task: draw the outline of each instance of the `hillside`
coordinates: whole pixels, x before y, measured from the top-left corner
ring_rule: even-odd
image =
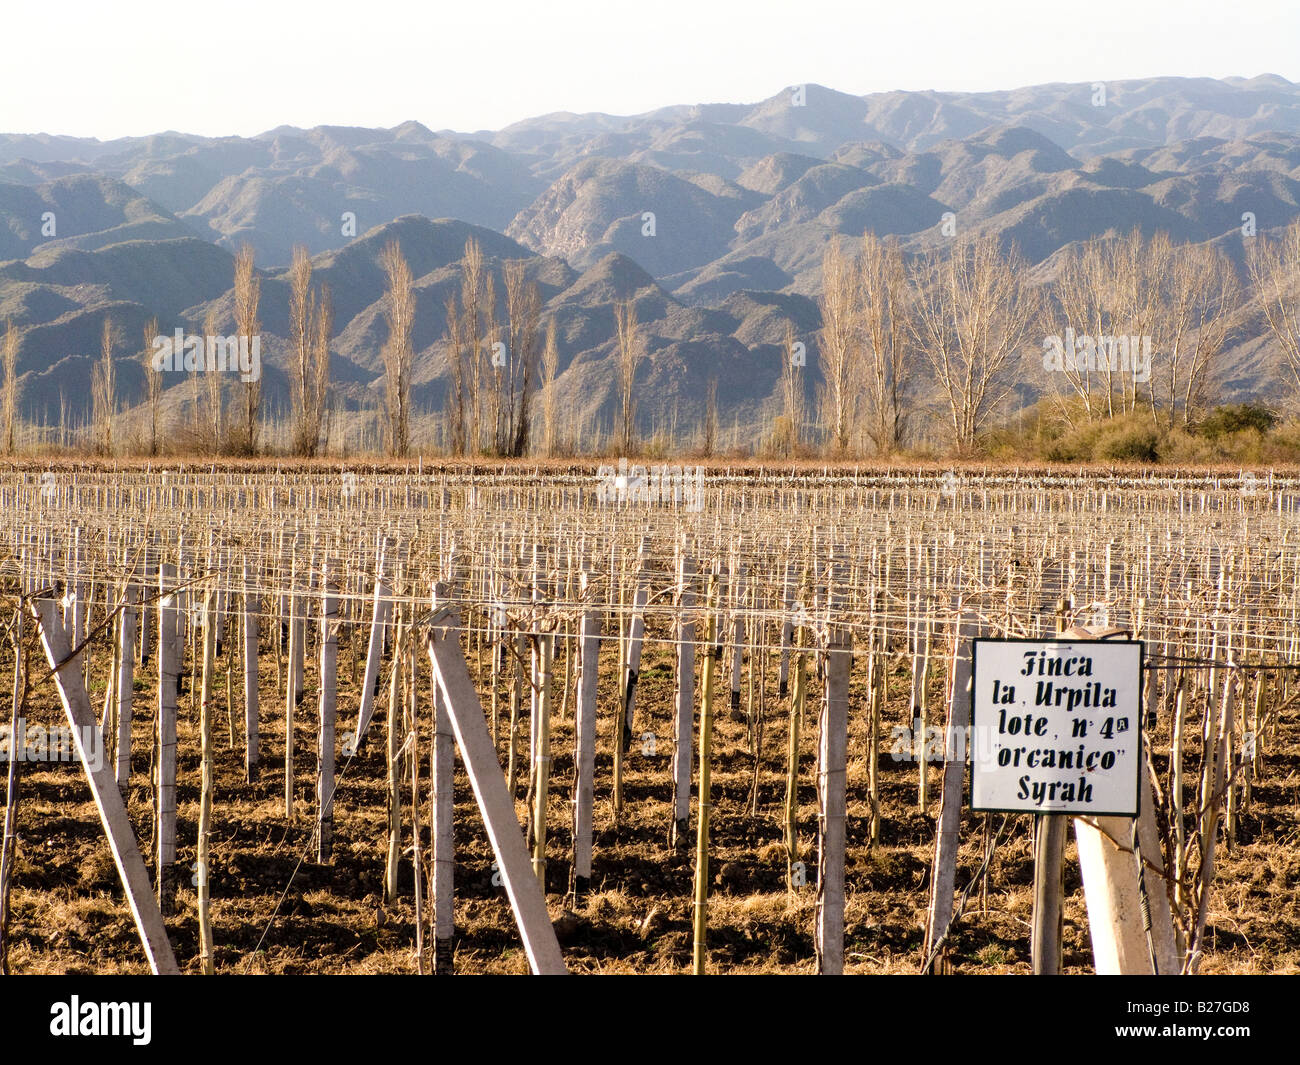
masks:
[[[397,239],[417,280],[415,398],[420,411],[440,412],[446,391],[445,302],[459,287],[459,262],[468,237],[479,240],[502,295],[502,262],[523,257],[561,336],[560,397],[582,432],[606,432],[614,417],[613,303],[633,296],[650,343],[639,406],[643,432],[695,432],[710,378],[717,376],[720,422],[738,442],[755,442],[772,403],[787,320],[814,349],[822,256],[833,240],[888,234],[911,256],[941,244],[946,214],[965,233],[989,233],[1020,250],[1045,280],[1063,248],[1113,231],[1168,232],[1178,243],[1216,243],[1243,270],[1242,219],[1249,212],[1261,233],[1275,232],[1300,215],[1300,86],[1268,75],[1247,79],[1155,78],[1107,84],[1105,106],[1095,106],[1092,85],[1050,84],[997,93],[885,93],[856,97],[811,84],[752,104],[672,106],[634,116],[551,114],[492,131],[456,132],[408,122],[391,129],[280,127],[251,138],[206,138],[171,132],[107,142],[65,137],[0,134],[0,318],[20,327],[24,417],[48,426],[70,411],[84,419],[89,369],[106,315],[123,329],[122,357],[144,348],[144,323],[156,316],[163,331],[198,331],[209,312],[231,329],[233,251],[251,244],[260,270],[268,402],[273,410],[288,403],[283,366],[288,304],[287,266],[297,243],[312,252],[317,281],[329,283],[335,307],[334,376],[345,409],[368,410],[377,402],[383,338],[381,249]],[[1277,359],[1244,295],[1224,361],[1223,398],[1282,398]],[[138,401],[143,378],[132,365],[119,376],[126,405]],[[167,403],[179,411],[188,399],[172,385]],[[820,378],[811,360],[809,396]]]

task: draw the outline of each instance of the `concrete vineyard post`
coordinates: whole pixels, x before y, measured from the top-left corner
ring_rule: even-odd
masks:
[[[432,762],[433,818],[433,883],[435,956],[434,971],[436,975],[450,975],[453,970],[454,904],[454,846],[453,823],[454,813],[453,778],[454,736],[444,696],[435,675],[432,679],[434,723]],[[431,597],[431,606],[436,612],[447,599],[446,585],[437,583]]]
[[[391,616],[391,590],[386,581],[387,566],[394,543],[389,537],[381,541],[376,567],[372,617],[357,727],[355,734],[354,746],[359,749],[366,735],[373,713],[374,701],[378,693],[379,674],[385,629]]]
[[[1195,921],[1183,970],[1193,976],[1198,972],[1203,952],[1203,936],[1209,912],[1209,901],[1215,869],[1215,853],[1220,811],[1227,785],[1227,738],[1233,728],[1237,678],[1236,666],[1226,669],[1218,720],[1211,726],[1216,745],[1208,749],[1206,778],[1210,781],[1202,808],[1201,821],[1201,846],[1202,858],[1198,881]]]
[[[389,903],[396,901],[398,891],[397,883],[401,853],[401,823],[402,811],[401,788],[401,756],[405,738],[401,708],[402,656],[394,652],[390,662],[390,678],[388,698],[386,763],[387,767],[387,857],[385,867],[385,901]],[[400,647],[405,634],[402,615],[399,611],[394,638],[394,649]]]
[[[241,597],[243,625],[243,654],[245,722],[245,775],[248,783],[255,783],[259,780],[260,762],[258,661],[260,596],[253,584],[250,563],[246,558],[243,563],[242,578],[243,591]]]
[[[818,772],[820,807],[819,832],[819,869],[816,930],[818,973],[825,975],[839,975],[843,971],[846,781],[849,676],[852,656],[850,629],[840,621],[845,603],[846,568],[841,555],[837,550],[829,576],[829,618],[827,632],[826,690],[823,702]]]
[[[670,838],[672,846],[680,847],[686,844],[689,820],[697,625],[693,615],[696,607],[696,562],[692,557],[682,556],[679,573],[679,624],[677,636],[677,680],[674,699],[674,753],[672,765],[673,787],[673,810]]]
[[[444,609],[431,619],[428,645],[434,674],[448,710],[464,765],[481,812],[492,849],[521,934],[532,972],[547,975],[567,972],[553,926],[550,921],[542,888],[532,871],[530,857],[492,745],[486,721],[459,645],[460,619],[452,612]]]
[[[175,888],[173,867],[176,860],[177,689],[180,664],[176,657],[175,633],[177,625],[176,595],[174,591],[175,567],[169,564],[159,566],[159,586],[161,597],[156,611],[159,631],[158,646],[157,779],[157,884],[158,900],[165,913],[171,910]]]
[[[807,676],[805,645],[807,638],[806,627],[801,624],[797,629],[793,651],[794,674],[789,713],[785,799],[784,806],[784,839],[787,861],[787,889],[792,892],[798,886],[795,882],[795,866],[799,859],[798,834],[798,790],[801,719],[806,696]]]
[[[324,864],[332,859],[334,830],[335,754],[337,707],[338,599],[333,583],[333,574],[326,565],[321,572],[321,631],[317,785],[316,790],[317,821],[316,830],[318,863]]]
[[[210,586],[204,593],[202,616],[202,674],[200,696],[201,783],[196,876],[197,882],[201,966],[204,974],[210,975],[215,971],[210,913],[210,842],[215,765],[212,737],[212,724],[215,708],[213,704],[213,685],[215,669],[215,593]]]
[[[649,550],[649,539],[642,540],[638,553],[637,562],[638,576],[628,637],[626,666],[622,686],[622,746],[624,754],[630,750],[633,737],[635,697],[639,675],[643,640],[645,633],[645,612],[649,591],[646,563]]]
[[[788,691],[788,671],[791,651],[792,635],[794,627],[793,618],[793,603],[794,589],[793,585],[794,563],[789,561],[785,566],[782,602],[782,619],[780,631],[780,657],[778,679],[778,699],[785,699]]]
[[[137,590],[135,584],[129,581],[125,584],[123,603],[119,618],[118,633],[116,691],[117,708],[116,781],[125,798],[128,789],[131,768],[132,714],[134,682],[134,664]]]
[[[16,825],[20,783],[19,768],[22,761],[11,753],[7,766],[6,802],[3,835],[0,839],[0,975],[10,975],[8,960],[9,942],[8,929],[9,925],[11,880],[17,847]],[[13,623],[13,644],[15,651],[15,659],[10,718],[10,738],[17,734],[20,717],[25,708],[23,698],[24,686],[24,631],[24,613],[20,607],[15,612]],[[24,583],[20,574],[20,588],[25,591]]]
[[[76,660],[72,658],[66,630],[58,619],[56,606],[52,600],[44,599],[34,603],[34,614],[39,624],[43,648],[61,698],[80,761],[85,771],[150,967],[155,974],[175,974],[179,971],[129,818],[112,772],[103,762],[102,751],[90,750],[98,731]]]
[[[601,617],[597,603],[591,602],[584,608],[579,629],[579,649],[577,715],[575,733],[575,751],[576,773],[574,803],[574,853],[571,895],[574,905],[581,905],[589,891],[592,869],[594,794],[598,669]],[[585,601],[589,593],[594,594],[594,584],[589,581],[589,567],[584,564],[580,582],[580,593]]]

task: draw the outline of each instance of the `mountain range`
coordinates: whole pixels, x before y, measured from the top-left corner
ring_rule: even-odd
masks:
[[[277,127],[255,137],[208,138],[172,132],[104,142],[42,134],[0,134],[0,318],[20,327],[24,417],[45,426],[86,414],[90,374],[106,315],[124,330],[123,356],[143,350],[145,322],[197,333],[211,313],[223,331],[233,331],[233,251],[250,244],[261,275],[265,393],[272,410],[287,403],[288,264],[296,244],[312,253],[316,279],[330,283],[335,313],[332,374],[344,423],[372,417],[382,391],[383,289],[379,252],[392,238],[399,241],[416,278],[414,401],[418,411],[441,411],[448,380],[444,303],[458,287],[465,240],[475,237],[499,283],[502,262],[522,258],[560,332],[560,405],[575,432],[594,438],[614,424],[614,304],[634,297],[650,356],[637,382],[643,433],[692,434],[702,419],[709,379],[716,376],[720,426],[738,443],[755,443],[774,407],[787,322],[814,352],[822,256],[833,239],[895,235],[909,253],[938,243],[945,214],[966,233],[990,233],[1021,250],[1039,279],[1049,279],[1063,247],[1110,232],[1166,230],[1177,242],[1216,242],[1241,270],[1243,214],[1252,214],[1261,233],[1276,232],[1300,215],[1300,85],[1268,74],[1249,79],[1155,78],[1095,85],[1049,84],[996,93],[887,92],[857,97],[815,85],[790,87],[759,103],[674,106],[635,116],[551,113],[495,131],[435,131],[414,121],[391,129]],[[1252,307],[1244,302],[1234,320],[1221,388],[1226,399],[1284,397],[1276,356]],[[143,396],[143,372],[123,357],[119,393],[128,408]],[[183,409],[189,389],[168,387],[167,409]]]

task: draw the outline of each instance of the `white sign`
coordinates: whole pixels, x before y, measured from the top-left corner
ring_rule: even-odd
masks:
[[[1139,641],[1040,641],[978,639],[974,640],[971,757],[973,810],[1137,817],[1141,756],[1143,642]]]

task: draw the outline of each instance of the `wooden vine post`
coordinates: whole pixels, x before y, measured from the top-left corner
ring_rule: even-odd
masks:
[[[1065,816],[1057,814],[1037,814],[1034,823],[1034,867],[1031,954],[1032,970],[1035,975],[1058,975],[1060,970],[1063,936],[1064,855],[1067,820]],[[1064,601],[1059,601],[1057,611],[1057,633],[1063,632]]]
[[[716,612],[718,597],[718,580],[716,571],[710,576],[706,598],[706,625],[705,636],[706,658],[703,668],[699,750],[700,754],[697,807],[697,840],[694,888],[693,945],[693,972],[697,975],[705,974],[707,966],[707,910],[709,879],[709,825],[711,809],[711,755],[715,674],[721,662],[722,644],[718,637],[718,621]]]

